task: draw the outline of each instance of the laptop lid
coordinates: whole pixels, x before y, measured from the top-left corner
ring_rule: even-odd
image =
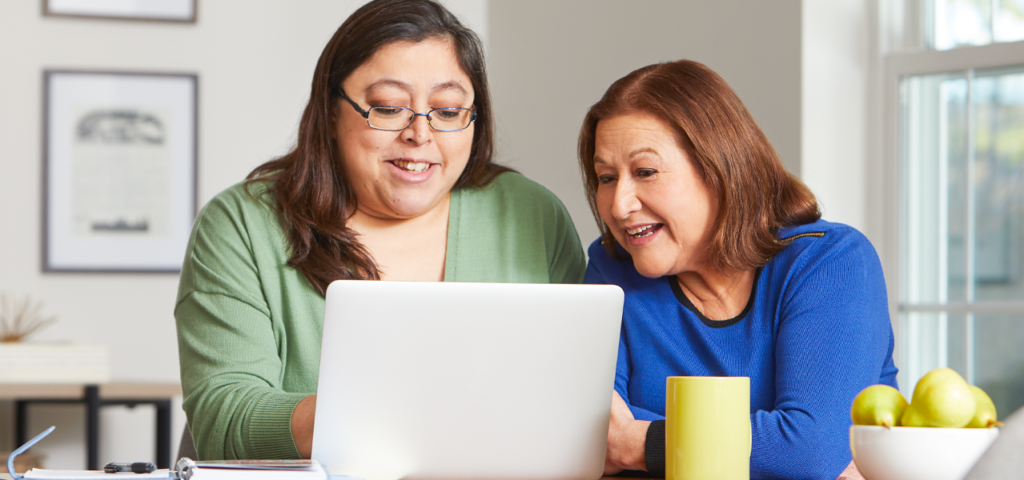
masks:
[[[327,290],[312,456],[334,473],[371,479],[423,478],[480,479],[595,479],[602,476],[624,294],[617,286],[599,285],[506,284],[361,281],[335,281]]]

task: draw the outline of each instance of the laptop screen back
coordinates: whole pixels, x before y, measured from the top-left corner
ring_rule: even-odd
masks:
[[[624,293],[616,286],[341,281],[332,283],[327,292],[312,455],[333,473],[373,479],[438,478],[596,479],[602,474]]]

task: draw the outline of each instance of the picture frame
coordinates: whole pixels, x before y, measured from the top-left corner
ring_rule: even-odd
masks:
[[[60,70],[45,70],[43,81],[43,175],[42,268],[44,272],[179,272],[197,208],[198,124],[198,78],[196,74]]]
[[[42,0],[43,16],[91,18],[195,23],[197,15],[197,0]]]

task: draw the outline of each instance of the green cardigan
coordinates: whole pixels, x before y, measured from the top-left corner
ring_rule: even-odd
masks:
[[[291,412],[303,397],[316,393],[325,300],[296,269],[287,266],[290,251],[286,237],[263,183],[252,183],[247,195],[242,182],[220,193],[206,205],[194,224],[181,274],[175,310],[184,406],[200,459],[234,459],[295,458],[299,455],[290,431]],[[541,283],[581,283],[587,263],[574,226],[562,203],[546,188],[514,172],[503,173],[485,188],[453,190],[450,205],[445,272],[445,281]]]

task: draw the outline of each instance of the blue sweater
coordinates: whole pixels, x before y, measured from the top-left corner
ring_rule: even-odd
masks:
[[[639,420],[664,420],[667,376],[750,376],[752,440],[750,478],[835,479],[851,461],[848,437],[851,403],[862,388],[879,383],[896,386],[896,369],[892,357],[894,343],[882,270],[874,248],[862,234],[848,226],[822,221],[781,231],[780,238],[799,237],[757,272],[749,303],[739,317],[714,322],[701,315],[680,289],[674,276],[651,279],[638,274],[631,261],[614,261],[598,240],[591,245],[585,283],[614,284],[624,289],[625,297],[615,388]],[[648,446],[664,452],[663,439],[655,438]]]

